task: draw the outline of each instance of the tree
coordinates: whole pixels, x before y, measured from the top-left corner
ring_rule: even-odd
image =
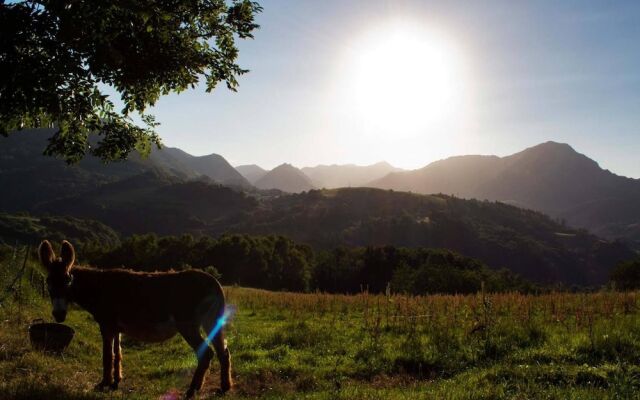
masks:
[[[623,262],[616,266],[611,273],[610,280],[615,286],[616,289],[625,291],[630,290],[636,290],[640,288],[640,259]]]
[[[63,157],[69,163],[77,162],[89,153],[106,161],[124,159],[135,149],[146,155],[153,145],[160,146],[161,142],[154,129],[157,125],[152,115],[145,113],[161,96],[195,87],[204,77],[207,93],[223,81],[232,92],[238,87],[237,77],[247,72],[236,64],[238,53],[235,40],[249,38],[258,26],[254,21],[254,15],[263,9],[258,4],[249,0],[158,0],[121,0],[105,1],[71,0],[19,1],[8,4],[0,0],[0,134],[5,135],[22,128],[55,127],[55,133],[50,139],[44,154]],[[118,112],[103,90],[110,86],[120,94],[125,107]],[[89,134],[98,134],[98,143],[89,140]],[[137,124],[133,118],[138,113],[143,124]]]

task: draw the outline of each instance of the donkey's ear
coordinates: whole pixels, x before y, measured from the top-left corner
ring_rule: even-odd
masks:
[[[68,270],[72,267],[75,260],[75,252],[73,247],[70,242],[64,240],[62,243],[60,256],[67,270]]]
[[[39,247],[39,254],[40,260],[43,265],[48,271],[51,265],[55,258],[55,254],[52,247],[50,242],[48,240],[44,240]]]

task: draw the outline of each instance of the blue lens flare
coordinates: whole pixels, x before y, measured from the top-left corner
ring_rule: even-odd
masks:
[[[225,307],[225,310],[222,316],[217,319],[216,323],[212,329],[204,340],[197,352],[198,358],[202,358],[206,349],[210,346],[212,341],[221,330],[228,321],[232,315],[233,311],[231,307]]]

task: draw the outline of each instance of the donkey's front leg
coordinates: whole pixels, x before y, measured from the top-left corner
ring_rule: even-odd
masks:
[[[100,330],[102,336],[103,348],[103,378],[101,382],[95,387],[98,389],[102,389],[105,387],[112,387],[113,383],[113,379],[114,343],[114,338],[115,336],[113,331],[101,325]]]

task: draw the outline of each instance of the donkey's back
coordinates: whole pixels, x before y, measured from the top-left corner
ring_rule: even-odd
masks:
[[[207,273],[197,270],[145,273],[119,269],[98,271],[79,267],[74,272],[75,279],[83,282],[93,277],[91,275],[99,274],[99,287],[92,288],[91,284],[83,285],[94,294],[94,298],[110,299],[107,304],[86,305],[99,323],[115,327],[119,331],[141,340],[150,341],[159,341],[167,339],[176,334],[183,324],[196,325],[210,331],[215,320],[223,314],[225,305],[223,291],[217,280]],[[99,296],[100,291],[109,291]]]

